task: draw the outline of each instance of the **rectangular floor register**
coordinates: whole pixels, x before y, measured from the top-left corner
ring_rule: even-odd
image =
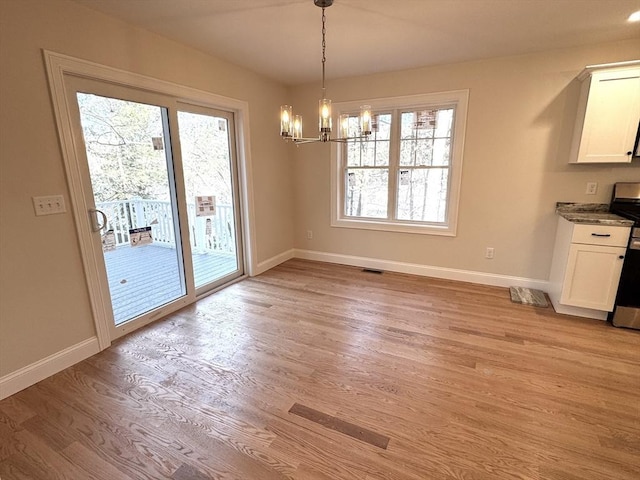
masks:
[[[383,449],[387,448],[390,438],[372,431],[360,426],[350,423],[300,404],[296,403],[289,409],[289,412],[319,424],[325,427],[339,432],[361,441]]]

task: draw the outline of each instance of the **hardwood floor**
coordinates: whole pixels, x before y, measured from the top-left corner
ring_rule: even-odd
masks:
[[[231,286],[167,318],[118,340],[112,347],[0,403],[0,476],[2,480],[21,479],[282,479],[567,479],[637,480],[640,476],[640,332],[617,329],[603,322],[558,315],[551,309],[511,304],[508,289],[387,273],[377,275],[355,268],[292,259],[262,275]]]

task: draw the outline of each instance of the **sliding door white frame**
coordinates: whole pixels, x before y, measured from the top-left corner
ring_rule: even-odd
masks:
[[[110,301],[100,282],[100,267],[95,260],[94,242],[91,237],[88,211],[81,173],[81,157],[75,148],[73,123],[65,80],[66,76],[79,76],[171,96],[178,101],[210,108],[234,112],[239,176],[241,218],[242,222],[245,271],[252,276],[257,269],[256,261],[255,226],[249,132],[249,111],[247,102],[192,88],[49,51],[43,50],[58,132],[70,194],[71,204],[81,251],[99,345],[102,351],[111,344],[111,326]]]

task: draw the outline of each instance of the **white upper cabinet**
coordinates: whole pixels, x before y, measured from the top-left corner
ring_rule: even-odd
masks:
[[[570,159],[570,163],[630,163],[640,122],[640,61],[602,66],[587,67],[577,78],[582,81],[582,85]]]

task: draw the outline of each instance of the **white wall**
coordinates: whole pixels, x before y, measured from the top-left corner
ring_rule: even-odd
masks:
[[[254,195],[258,263],[292,248],[293,219],[290,153],[277,134],[277,111],[288,93],[284,87],[263,77],[66,0],[0,1],[0,178],[1,234],[0,297],[0,378],[83,341],[95,335],[78,243],[71,213],[35,218],[31,196],[61,194],[70,201],[53,114],[41,49],[46,49],[245,101],[249,103],[252,165],[255,178]]]
[[[613,183],[617,181],[640,181],[640,163],[625,166],[567,165],[578,94],[577,74],[587,65],[637,59],[640,55],[640,39],[584,48],[566,49],[522,56],[509,57],[327,81],[327,96],[335,102],[466,89],[470,91],[458,227],[456,238],[330,227],[330,144],[301,146],[295,152],[295,245],[297,249],[325,253],[373,258],[406,263],[542,280],[548,280],[556,226],[555,205],[556,201],[609,202]],[[307,136],[312,134],[320,90],[316,84],[294,88],[292,104],[306,119]],[[597,196],[585,195],[586,182],[599,182]],[[495,258],[489,261],[483,257],[487,246],[495,247]],[[307,230],[313,230],[313,240],[306,239]]]

